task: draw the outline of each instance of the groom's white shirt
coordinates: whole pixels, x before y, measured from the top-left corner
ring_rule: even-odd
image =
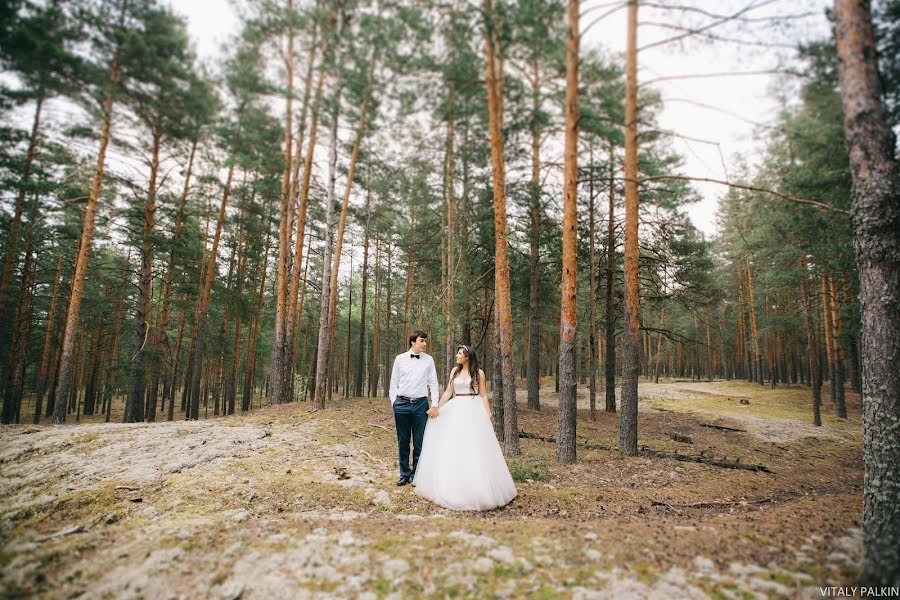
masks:
[[[413,358],[411,350],[396,356],[393,366],[389,390],[389,397],[393,406],[398,396],[403,396],[411,398],[430,397],[432,405],[437,406],[439,399],[439,391],[435,365],[432,357],[424,352],[419,354],[417,358]]]

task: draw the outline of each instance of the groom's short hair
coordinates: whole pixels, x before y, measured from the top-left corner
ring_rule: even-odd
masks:
[[[409,334],[408,341],[408,347],[411,347],[417,340],[419,338],[427,339],[427,334],[420,330],[414,330]]]

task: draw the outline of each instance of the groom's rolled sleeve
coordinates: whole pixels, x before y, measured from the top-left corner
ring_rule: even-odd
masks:
[[[436,369],[433,359],[432,359],[428,368],[427,375],[427,384],[432,406],[438,406],[440,398],[439,387],[437,378]]]

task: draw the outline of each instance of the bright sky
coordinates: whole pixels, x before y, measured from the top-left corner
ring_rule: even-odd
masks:
[[[754,136],[762,130],[752,123],[772,123],[778,109],[777,94],[789,81],[771,74],[674,80],[653,84],[667,101],[660,117],[660,126],[683,136],[675,142],[675,149],[685,159],[683,173],[695,177],[722,179],[734,176],[737,155],[743,155],[751,165],[763,145]],[[754,42],[793,44],[798,41],[826,37],[829,32],[823,9],[831,3],[824,0],[694,0],[662,1],[667,4],[696,6],[717,14],[732,14],[749,5],[756,7],[742,15],[751,21],[735,26],[708,30],[712,34]],[[779,64],[779,55],[790,56],[791,50],[720,42],[713,44],[690,41],[687,45],[669,44],[646,50],[639,55],[639,82],[645,82],[664,74],[739,73],[774,70]],[[239,27],[239,18],[230,0],[170,0],[175,9],[188,17],[190,31],[201,57],[211,61],[220,55],[222,45]],[[624,52],[626,11],[622,9],[590,27],[593,20],[609,8],[591,8],[612,3],[601,0],[582,0],[584,47],[603,47],[608,52]],[[714,184],[696,183],[704,199],[689,209],[690,217],[699,228],[709,234],[714,234],[716,204],[725,187]],[[695,27],[715,20],[707,16],[642,9],[640,22],[689,23]],[[638,46],[676,35],[678,31],[652,25],[644,25],[638,31]],[[751,20],[771,15],[796,15],[805,13],[812,16],[790,20],[791,27],[776,27],[769,22]]]

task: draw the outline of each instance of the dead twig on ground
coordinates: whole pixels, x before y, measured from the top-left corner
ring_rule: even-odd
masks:
[[[83,525],[78,525],[60,531],[53,534],[36,539],[35,542],[39,543],[43,543],[52,539],[58,538],[80,533],[86,532],[87,528]]]

